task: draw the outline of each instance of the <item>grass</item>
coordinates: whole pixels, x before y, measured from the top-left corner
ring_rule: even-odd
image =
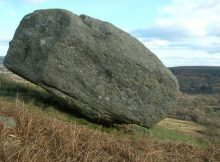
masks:
[[[166,118],[157,124],[159,125],[159,126],[168,128],[169,129],[174,131],[181,132],[185,134],[188,134],[193,137],[204,138],[205,136],[205,135],[200,133],[200,132],[205,131],[208,129],[203,125],[190,121],[180,120],[172,118]]]
[[[139,162],[152,161],[214,161],[220,161],[220,150],[218,146],[210,145],[209,147],[201,149],[201,148],[182,142],[160,141],[150,136],[145,136],[138,138],[133,138],[132,136],[125,134],[117,134],[113,132],[108,133],[102,132],[99,130],[86,127],[73,122],[71,123],[66,122],[53,118],[49,117],[43,112],[32,111],[26,107],[24,103],[17,101],[13,103],[7,101],[1,98],[0,107],[1,107],[0,114],[13,117],[16,120],[17,124],[16,128],[10,129],[0,128],[0,161],[20,161],[24,162],[51,161],[121,161],[135,161]],[[157,133],[161,133],[161,128]],[[171,132],[162,132],[166,134]]]
[[[181,142],[180,141],[185,143],[194,145],[200,147],[205,147],[209,145],[208,139],[207,141],[203,139],[201,140],[185,134],[179,131],[177,131],[171,130],[166,127],[163,127],[158,126],[154,127],[151,131],[151,135],[157,139],[164,140],[168,140],[177,142]]]
[[[200,94],[195,95],[179,94],[178,99],[177,105],[169,115],[170,117],[183,120],[191,121],[200,125],[204,125],[207,129],[206,130],[202,129],[196,131],[199,133],[205,134],[211,141],[220,143],[220,94],[208,94],[204,95]],[[193,125],[189,123],[188,123],[188,125]]]
[[[171,112],[171,116],[182,119],[187,120],[188,120],[203,124],[212,125],[220,128],[220,111],[217,110],[220,110],[220,94],[209,94],[205,95],[199,94],[195,95],[179,94],[178,99],[177,107]]]
[[[182,120],[173,119],[169,118],[165,118],[165,119],[161,121],[153,127],[149,129],[136,125],[127,125],[123,126],[126,128],[120,129],[125,133],[130,134],[137,139],[143,137],[149,137],[162,141],[168,141],[183,142],[189,144],[195,145],[195,146],[203,148],[208,146],[210,143],[208,139],[207,141],[207,137],[202,134],[197,133],[196,130],[200,127],[195,127],[195,130],[191,130],[189,133],[187,130],[179,128],[177,128],[171,125],[175,125],[176,123],[181,121]],[[186,121],[182,121],[185,124],[180,124],[181,128],[182,127],[186,126],[188,122]],[[202,127],[203,129],[207,129],[205,127],[199,126]],[[196,125],[195,123],[191,122],[192,123]]]
[[[208,143],[206,140],[200,140],[193,135],[197,129],[193,128],[194,132],[186,132],[176,129],[178,124],[186,129],[187,122],[169,118],[162,121],[152,128],[148,129],[135,125],[117,125],[113,127],[105,127],[88,121],[72,111],[67,110],[65,106],[55,100],[55,98],[42,89],[30,83],[17,78],[14,80],[5,74],[0,77],[1,86],[0,91],[0,115],[12,117],[16,120],[17,126],[13,129],[7,129],[0,126],[0,161],[31,161],[100,161],[168,161],[220,161],[220,145]],[[196,123],[191,122],[190,128]],[[202,125],[197,125],[198,129]]]

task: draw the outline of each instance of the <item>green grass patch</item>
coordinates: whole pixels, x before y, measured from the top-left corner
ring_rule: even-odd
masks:
[[[193,137],[190,136],[177,131],[172,130],[158,126],[155,126],[149,130],[149,134],[153,137],[154,137],[160,140],[169,140],[177,142],[182,142],[195,145],[201,147],[205,147],[209,145],[209,143],[208,141],[204,139],[200,139]]]

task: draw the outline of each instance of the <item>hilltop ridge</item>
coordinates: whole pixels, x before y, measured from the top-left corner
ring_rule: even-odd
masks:
[[[179,83],[180,89],[181,92],[191,94],[195,94],[200,93],[205,94],[220,93],[220,66],[182,66],[178,67],[175,67],[169,68],[172,72],[177,78]]]

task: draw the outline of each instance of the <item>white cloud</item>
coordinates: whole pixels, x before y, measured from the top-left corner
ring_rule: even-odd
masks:
[[[153,49],[158,48],[165,47],[169,45],[169,42],[165,40],[159,39],[152,39],[148,41],[149,40],[145,40],[140,38],[138,39],[147,47],[151,47]]]
[[[219,0],[193,0],[172,0],[170,5],[166,6],[162,8],[159,16],[155,21],[155,23],[150,27],[131,32],[135,36],[137,37],[149,48],[163,61],[165,65],[169,66],[186,65],[216,65],[220,66],[220,34],[219,30],[220,26],[220,4]]]
[[[210,1],[204,0],[193,0],[195,1],[189,0],[173,0],[171,5],[167,6],[166,7],[162,9],[161,13],[165,15],[165,20],[163,21],[167,21],[170,22],[170,25],[177,24],[181,26],[183,26],[197,36],[203,36],[205,35],[208,28],[213,25],[218,24],[220,23],[220,15],[219,11],[220,9],[220,5],[219,1],[213,0],[208,0]],[[166,15],[169,15],[170,18],[166,18]]]
[[[220,58],[220,53],[216,53],[211,55],[209,53],[202,51],[197,50],[181,49],[173,49],[166,48],[168,49],[163,48],[165,49],[152,49],[153,52],[157,53],[157,56],[162,60],[165,65],[169,67],[174,66],[188,66],[192,65],[196,66],[200,65],[207,66],[219,66]],[[176,54],[177,52],[178,54],[178,55]]]

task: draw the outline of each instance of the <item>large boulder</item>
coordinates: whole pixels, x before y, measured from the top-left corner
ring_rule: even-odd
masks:
[[[176,94],[178,90],[178,85],[176,79],[154,54],[136,39],[130,35],[109,23],[98,20],[85,15],[78,16],[66,10],[56,9],[39,10],[25,16],[16,31],[13,39],[10,43],[10,47],[4,61],[4,65],[13,72],[42,87],[56,96],[70,107],[86,117],[97,122],[109,124],[114,123],[129,123],[138,124],[146,127],[150,127],[164,117],[169,109],[175,104]]]

